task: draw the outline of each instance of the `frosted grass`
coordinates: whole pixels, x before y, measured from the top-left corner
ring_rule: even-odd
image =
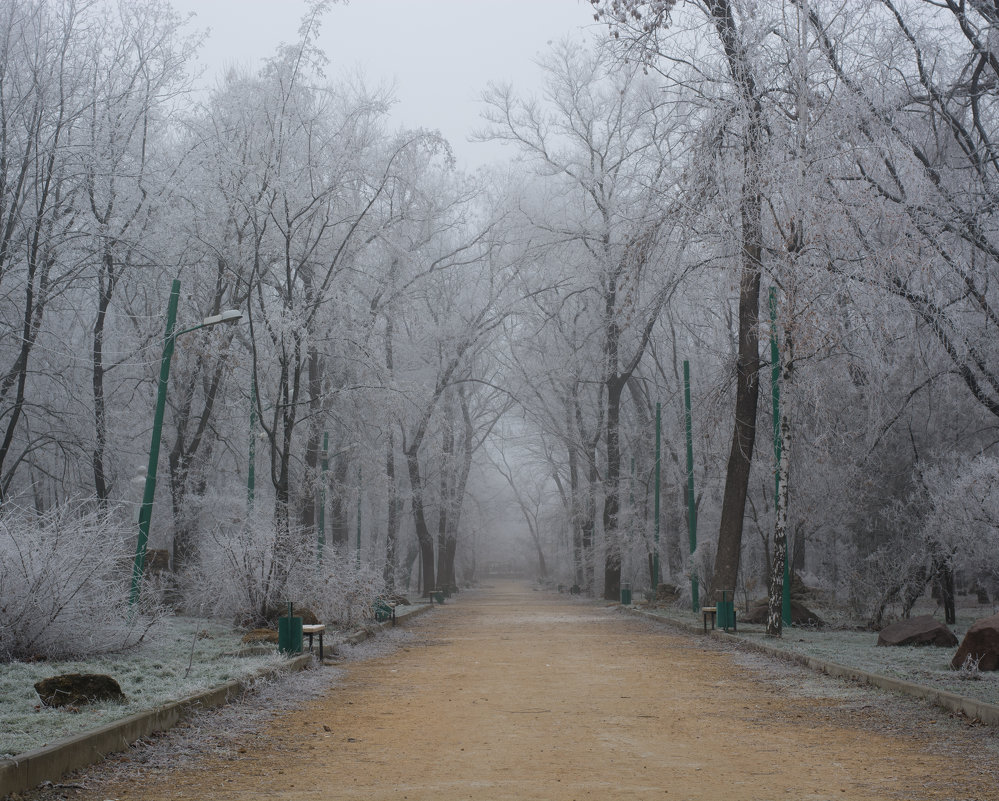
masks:
[[[764,626],[739,623],[738,635],[750,641],[791,653],[803,655],[878,674],[915,683],[993,704],[999,705],[999,671],[969,673],[950,669],[950,661],[958,649],[923,646],[877,647],[878,632],[843,629],[810,629],[794,627],[786,631],[781,639],[766,637]],[[992,608],[958,610],[957,625],[950,627],[960,641],[974,620],[993,615]],[[702,625],[702,617],[687,610],[673,608],[648,611],[658,616],[697,626]],[[933,610],[915,609],[912,614],[925,614]],[[815,611],[822,616],[823,609]]]
[[[0,663],[0,755],[7,757],[48,745],[67,737],[222,684],[228,681],[246,677],[264,668],[280,665],[286,659],[275,652],[241,657],[237,655],[242,633],[227,625],[196,618],[175,617],[166,619],[138,645],[122,653],[91,657],[81,660]],[[77,708],[49,708],[42,705],[33,685],[39,680],[64,673],[105,673],[117,680],[128,700],[123,704],[109,703],[83,705]]]

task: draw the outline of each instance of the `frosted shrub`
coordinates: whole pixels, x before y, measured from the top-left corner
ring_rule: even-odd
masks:
[[[314,563],[292,575],[291,588],[296,598],[301,598],[303,605],[313,610],[322,621],[342,626],[353,625],[371,616],[371,606],[376,597],[384,591],[384,580],[380,572],[363,565],[358,566],[355,553],[326,548],[321,565]]]
[[[384,587],[380,574],[363,566],[358,568],[353,558],[327,546],[320,566],[317,559],[315,542],[311,533],[295,532],[285,540],[278,537],[272,525],[256,522],[240,528],[217,528],[202,546],[199,565],[186,573],[183,581],[187,606],[204,614],[228,619],[241,626],[266,625],[270,619],[282,613],[288,600],[297,607],[311,609],[324,623],[348,625],[370,616],[371,603]]]
[[[201,544],[198,564],[185,572],[182,581],[186,608],[190,611],[231,620],[238,626],[265,625],[270,612],[288,599],[287,579],[305,562],[307,555],[299,544],[300,538],[292,536],[287,543],[279,543],[274,527],[266,523],[253,521],[243,526],[216,526]]]
[[[974,681],[981,680],[982,676],[980,668],[981,655],[977,656],[968,653],[963,663],[958,669],[958,675],[961,679]]]
[[[0,516],[0,661],[29,658],[73,658],[121,650],[137,643],[157,619],[156,614],[136,615],[129,605],[132,558],[126,545],[130,535],[112,513],[102,513],[65,505],[41,516],[9,508]]]

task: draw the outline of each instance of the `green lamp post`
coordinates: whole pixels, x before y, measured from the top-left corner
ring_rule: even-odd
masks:
[[[177,332],[175,328],[180,289],[180,282],[176,278],[173,282],[167,310],[167,318],[150,449],[143,499],[139,514],[138,537],[131,587],[130,604],[134,606],[138,600],[144,567],[155,489],[156,475],[170,366],[176,340],[180,335],[222,323],[234,323],[243,316],[239,310],[229,310],[206,318],[200,323]]]

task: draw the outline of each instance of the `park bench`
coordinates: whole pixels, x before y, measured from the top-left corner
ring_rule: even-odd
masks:
[[[377,598],[372,606],[372,609],[376,622],[386,622],[390,620],[394,626],[396,622],[396,602],[385,599]]]
[[[302,634],[308,636],[309,644],[309,651],[312,652],[313,648],[313,637],[318,634],[319,642],[319,657],[321,661],[324,655],[323,648],[323,637],[325,629],[325,624],[306,624],[302,626]]]
[[[708,630],[708,623],[710,618],[711,630],[715,629],[718,612],[718,606],[705,606],[701,608],[704,631],[706,634]],[[737,632],[737,612],[733,601],[728,601],[729,591],[722,591],[722,602],[731,616],[730,621],[732,629]],[[725,631],[728,631],[728,620],[723,627]],[[733,597],[735,593],[730,593]]]

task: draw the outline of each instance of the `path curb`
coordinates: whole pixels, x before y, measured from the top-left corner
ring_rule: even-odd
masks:
[[[69,772],[98,762],[108,754],[126,750],[134,742],[155,732],[168,730],[197,712],[218,707],[238,699],[258,681],[287,672],[299,671],[311,664],[314,655],[307,653],[289,659],[281,665],[262,669],[248,676],[133,715],[90,731],[68,737],[51,745],[19,754],[12,758],[0,760],[0,798],[32,788],[46,781],[54,782]],[[393,625],[389,622],[376,624],[348,635],[345,641],[356,644]],[[405,622],[433,607],[418,605],[411,611],[397,617],[397,624]]]
[[[999,705],[991,704],[954,693],[817,658],[785,650],[719,630],[711,630],[708,634],[716,639],[737,643],[746,647],[808,668],[814,671],[835,677],[851,680],[922,699],[949,711],[961,714],[990,726],[999,726]],[[633,614],[703,636],[702,628],[687,622],[665,617],[631,607],[622,607]]]

